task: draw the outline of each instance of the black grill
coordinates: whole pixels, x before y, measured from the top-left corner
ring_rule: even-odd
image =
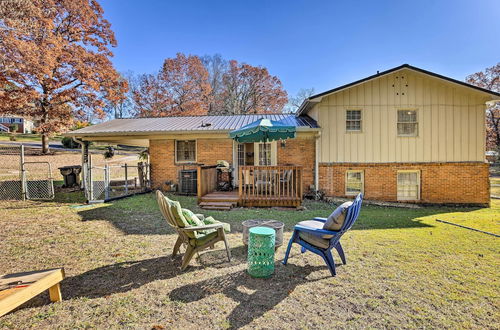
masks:
[[[198,194],[197,193],[197,170],[181,170],[179,173],[179,179],[180,193],[194,195]]]

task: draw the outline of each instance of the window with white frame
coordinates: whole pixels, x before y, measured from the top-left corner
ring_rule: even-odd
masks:
[[[398,136],[418,136],[418,125],[417,110],[398,110],[398,119],[397,126]]]
[[[361,131],[362,125],[362,117],[361,110],[346,110],[346,131],[352,132]]]
[[[244,166],[245,164],[245,146],[243,143],[239,143],[237,146],[237,154],[238,166]]]
[[[195,162],[196,160],[196,141],[194,140],[176,140],[176,162],[182,163],[185,162]]]
[[[346,195],[356,195],[363,192],[364,190],[364,175],[363,171],[356,170],[348,170],[350,171],[346,171]]]
[[[258,162],[259,160],[259,165],[264,166],[272,165],[271,164],[271,143],[260,143],[258,148],[259,152],[259,157]]]
[[[402,201],[407,200],[420,200],[420,171],[397,171],[397,199]]]

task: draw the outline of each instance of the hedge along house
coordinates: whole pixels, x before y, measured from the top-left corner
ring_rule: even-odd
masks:
[[[305,100],[296,115],[245,115],[119,119],[81,129],[67,134],[82,141],[97,141],[150,147],[151,175],[153,187],[167,189],[167,183],[179,183],[181,170],[197,169],[198,176],[198,196],[200,202],[229,202],[242,205],[297,205],[308,186],[324,191],[328,196],[347,197],[363,192],[366,199],[423,203],[446,203],[489,204],[488,166],[485,160],[485,103],[500,99],[499,94],[405,64],[352,83],[312,96]],[[282,142],[237,144],[227,136],[231,130],[240,128],[263,117],[297,127],[297,137]],[[227,196],[214,196],[215,165],[218,160],[226,160],[234,166],[234,182],[238,189],[231,198]]]

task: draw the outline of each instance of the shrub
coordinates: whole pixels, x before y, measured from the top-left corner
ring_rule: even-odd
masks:
[[[63,137],[61,141],[62,145],[66,148],[71,149],[75,149],[80,147],[80,145],[78,143],[74,142],[72,138],[68,137]]]
[[[10,135],[9,138],[10,141],[17,141],[17,137],[14,135]]]

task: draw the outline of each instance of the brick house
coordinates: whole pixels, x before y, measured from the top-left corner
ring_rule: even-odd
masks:
[[[239,187],[243,177],[238,168],[267,165],[276,166],[292,165],[300,167],[301,192],[315,186],[330,196],[347,197],[363,192],[366,199],[423,203],[448,203],[489,204],[488,165],[485,160],[485,103],[500,99],[499,94],[405,64],[349,84],[312,96],[305,100],[296,115],[245,115],[119,119],[74,131],[67,134],[83,141],[96,141],[145,146],[150,147],[151,174],[154,187],[166,189],[165,182],[178,183],[180,170],[195,168],[200,164],[213,165],[219,160],[227,160],[235,169],[234,181]],[[229,132],[261,118],[265,117],[296,126],[297,137],[284,142],[237,144],[227,136]]]

